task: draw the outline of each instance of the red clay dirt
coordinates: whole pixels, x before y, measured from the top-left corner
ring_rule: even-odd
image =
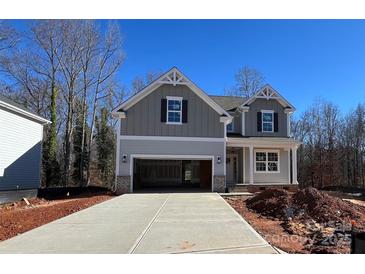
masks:
[[[53,200],[48,200],[37,198],[33,199],[29,199],[30,204],[29,206],[23,201],[4,205],[0,205],[0,241],[5,240],[55,220],[63,217],[112,198],[113,196],[108,193],[101,193],[97,194],[84,194],[72,198]]]
[[[361,230],[365,230],[365,207],[332,196],[313,188],[307,188],[293,193],[283,190],[277,190],[273,189],[264,191],[247,200],[240,196],[226,198],[233,208],[240,214],[272,244],[289,253],[350,253],[350,239],[351,229]]]

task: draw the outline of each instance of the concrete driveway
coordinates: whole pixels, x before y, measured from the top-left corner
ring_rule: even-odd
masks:
[[[191,253],[277,253],[275,249],[271,246],[216,193],[180,193],[178,194],[129,194],[123,195],[68,216],[0,243],[0,253]]]

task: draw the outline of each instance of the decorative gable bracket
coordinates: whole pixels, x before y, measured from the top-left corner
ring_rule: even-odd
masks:
[[[173,86],[180,85],[187,85],[188,83],[188,81],[180,74],[175,70],[172,70],[171,73],[170,73],[166,75],[158,81],[158,83],[163,84],[172,84]]]
[[[265,87],[257,93],[256,93],[254,97],[256,98],[260,98],[268,100],[271,99],[279,99],[282,97],[279,97],[277,93],[268,87]]]
[[[252,96],[245,101],[241,106],[240,109],[243,110],[242,108],[244,107],[248,107],[251,103],[257,99],[264,99],[268,100],[273,99],[277,100],[284,108],[288,108],[292,111],[295,111],[295,109],[293,105],[292,105],[281,95],[268,84],[267,84]]]

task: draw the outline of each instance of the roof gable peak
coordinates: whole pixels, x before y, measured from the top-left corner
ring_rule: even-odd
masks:
[[[271,100],[273,99],[278,101],[283,107],[287,107],[293,110],[294,112],[295,108],[292,104],[291,104],[277,91],[269,84],[265,84],[262,88],[258,90],[255,94],[248,98],[242,105],[243,106],[247,106],[249,105],[257,99],[262,99]]]
[[[188,87],[202,99],[219,114],[231,118],[231,116],[219,105],[212,99],[202,90],[197,86],[176,67],[173,67],[165,73],[152,82],[147,86],[140,91],[129,98],[116,107],[112,112],[112,113],[116,114],[120,110],[126,110],[131,107],[146,96],[161,86],[161,85],[168,84],[175,86],[178,85],[185,85]]]

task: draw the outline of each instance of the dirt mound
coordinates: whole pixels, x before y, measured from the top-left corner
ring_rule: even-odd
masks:
[[[287,214],[286,212],[291,205],[291,194],[287,191],[279,189],[270,189],[262,192],[256,195],[250,199],[245,202],[248,208],[268,217],[281,218],[286,218]]]
[[[331,196],[314,188],[309,187],[296,192],[292,198],[292,205],[306,215],[306,218],[311,218],[318,222],[324,223],[325,222],[351,222],[351,220],[360,220],[365,213],[365,209],[361,207],[355,205],[349,202],[336,197]]]
[[[358,225],[363,226],[365,215],[365,208],[339,198],[331,196],[314,188],[310,187],[298,191],[293,194],[287,191],[283,190],[268,189],[258,194],[245,202],[248,208],[262,215],[269,217],[278,218],[284,220],[290,219],[313,220],[320,223],[325,223],[329,222],[338,223],[348,223],[353,220],[357,222]]]

